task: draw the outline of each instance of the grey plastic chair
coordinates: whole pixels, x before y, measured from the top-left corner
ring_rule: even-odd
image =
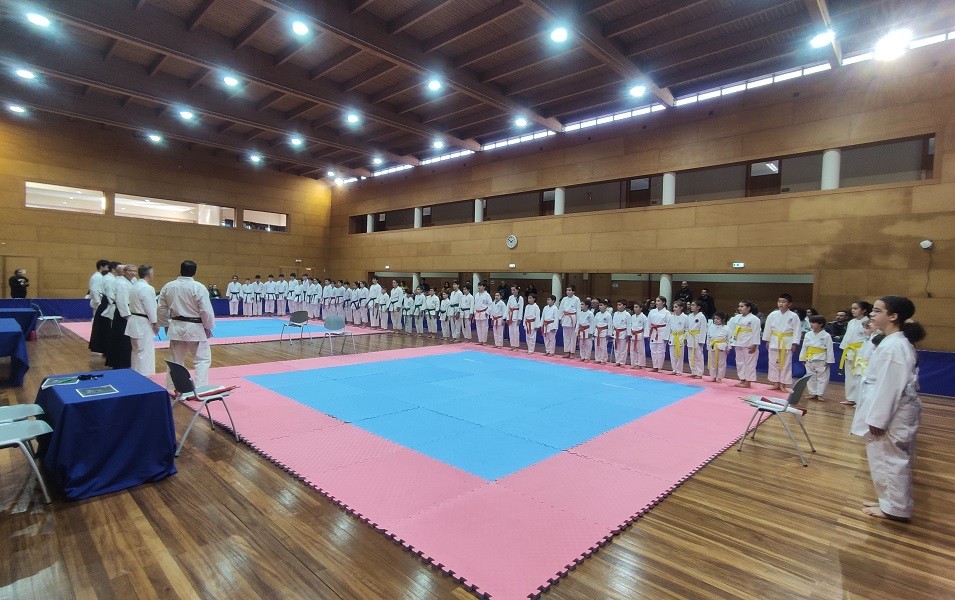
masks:
[[[44,414],[43,408],[36,404],[22,404],[0,407],[0,424],[21,421]]]
[[[179,394],[178,401],[185,401],[191,399],[200,402],[181,439],[174,455],[178,457],[193,426],[204,408],[209,418],[211,429],[215,430],[215,424],[211,416],[208,404],[217,401],[221,402],[229,418],[236,441],[241,441],[225,398],[229,395],[228,391],[220,393],[208,393],[221,388],[222,386],[208,385],[196,388],[187,368],[180,364],[167,360],[166,363],[175,388]]]
[[[802,417],[807,411],[798,405],[811,376],[807,374],[796,382],[785,402],[772,402],[759,395],[750,396],[742,400],[756,409],[748,424],[744,430],[737,450],[741,451],[748,431],[754,420],[759,418],[750,438],[755,439],[756,432],[761,424],[773,416],[778,416],[796,451],[803,465],[809,466],[792,432],[783,415],[791,415],[804,434],[813,453],[816,451],[802,422]]]
[[[42,435],[52,433],[52,429],[48,423],[38,420],[23,420],[15,422],[0,424],[0,448],[19,447],[28,461],[39,483],[44,497],[45,503],[49,504],[51,500],[47,487],[38,467],[32,441]]]
[[[280,341],[283,339],[285,330],[289,327],[296,328],[300,328],[300,339],[303,339],[306,328],[309,322],[309,317],[307,311],[294,311],[289,317],[289,321],[283,324],[280,336]],[[309,329],[309,337],[312,338],[311,332]],[[290,344],[291,342],[291,336],[290,334]]]
[[[45,323],[52,322],[56,327],[58,337],[62,335],[62,330],[59,323],[63,318],[62,316],[51,316],[45,315],[40,307],[37,303],[31,303],[31,307],[38,313],[38,324],[36,330],[37,336]]]
[[[332,356],[334,353],[334,338],[343,338],[341,353],[343,354],[345,349],[346,338],[350,338],[353,346],[353,353],[358,353],[354,341],[354,335],[346,330],[344,317],[336,315],[331,315],[325,319],[324,326],[326,331],[319,349],[320,355],[326,339],[330,340],[329,342]]]

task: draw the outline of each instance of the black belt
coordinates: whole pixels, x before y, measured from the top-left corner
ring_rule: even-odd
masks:
[[[202,324],[202,319],[197,317],[174,316],[171,320],[193,323]]]
[[[146,314],[130,312],[131,316],[137,316],[145,318],[149,318]]]

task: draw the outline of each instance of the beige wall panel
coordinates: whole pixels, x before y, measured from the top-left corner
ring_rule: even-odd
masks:
[[[537,170],[494,177],[491,181],[490,190],[491,194],[505,194],[526,189],[539,187],[538,182],[538,175]]]
[[[869,189],[863,188],[852,188],[833,193],[821,193],[810,196],[794,197],[789,204],[789,221],[808,221],[824,219],[848,219],[876,215],[891,215],[909,211],[913,187],[909,185],[886,188],[881,187]]]
[[[743,136],[731,136],[724,138],[669,146],[660,150],[660,161],[666,170],[682,170],[689,169],[727,162],[739,161],[745,144]]]
[[[602,211],[600,212],[576,214],[572,216],[566,216],[562,221],[562,230],[564,234],[591,233],[596,233],[609,234],[623,231],[624,227],[623,221],[619,219],[619,211]],[[616,238],[620,236],[612,236]]]
[[[695,248],[736,248],[739,244],[739,227],[734,225],[725,226],[678,228],[668,230],[657,238],[657,248],[666,251]]]
[[[635,231],[680,228],[696,219],[696,207],[691,205],[675,205],[671,206],[628,210],[608,215],[607,219],[619,219],[623,224],[623,231]]]

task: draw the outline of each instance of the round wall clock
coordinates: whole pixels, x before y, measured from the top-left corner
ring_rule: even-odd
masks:
[[[506,244],[507,248],[512,249],[516,248],[518,244],[518,238],[513,234],[506,237]]]

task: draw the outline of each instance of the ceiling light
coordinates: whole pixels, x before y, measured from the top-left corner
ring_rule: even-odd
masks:
[[[28,80],[36,78],[36,76],[34,72],[24,69],[19,69],[14,72],[20,77]]]
[[[192,112],[188,110],[180,110],[179,115],[182,119],[186,120],[190,120],[194,118],[196,115]]]
[[[329,177],[335,177],[336,175],[335,171],[329,170],[325,174]]]
[[[433,143],[433,147],[436,149],[441,149],[445,147],[445,143],[441,140],[435,140]]]
[[[632,97],[637,97],[637,98],[641,97],[645,94],[647,90],[646,86],[642,85],[637,85],[630,88],[629,93]]]
[[[339,177],[334,180],[334,182],[337,186],[341,186],[344,184],[344,180],[343,179]]]
[[[568,40],[569,34],[567,29],[563,27],[559,27],[552,30],[550,36],[551,40],[557,43],[562,43]]]
[[[354,113],[348,113],[346,117],[346,121],[351,124],[355,124],[359,122],[359,118],[358,114]]]
[[[262,159],[261,155],[257,154],[253,154],[249,156],[249,160],[254,163],[256,164],[261,163]]]
[[[292,25],[292,32],[299,36],[303,36],[308,34],[310,30],[308,26],[304,22],[300,21],[295,21]]]
[[[528,125],[528,121],[526,118],[522,117],[518,117],[514,122],[516,126],[522,128],[527,126]]]
[[[430,79],[427,84],[428,89],[432,91],[439,91],[442,87],[442,83],[437,79]]]
[[[360,176],[360,180],[365,180],[368,178],[365,176]]]
[[[162,137],[160,135],[156,134],[151,134],[147,136],[149,140],[154,143],[158,143],[162,141]]]
[[[24,107],[17,105],[8,105],[7,109],[11,111],[18,114],[22,114],[26,112],[26,110]]]
[[[234,87],[238,85],[240,81],[235,77],[230,75],[223,77],[223,81],[226,85],[230,87]]]
[[[831,44],[835,39],[835,32],[830,29],[813,37],[810,42],[811,47],[816,48],[822,48]]]
[[[304,143],[303,142],[302,138],[298,137],[293,137],[288,141],[291,145],[296,147],[300,146]]]
[[[897,59],[905,52],[912,38],[912,34],[911,30],[905,29],[891,31],[881,38],[876,44],[874,50],[874,59],[884,61]]]
[[[40,14],[36,13],[29,13],[25,16],[29,22],[35,25],[42,27],[48,27],[51,25],[51,21],[46,17]]]
[[[379,157],[374,157],[372,161],[374,165],[379,165],[383,164],[383,159]]]

